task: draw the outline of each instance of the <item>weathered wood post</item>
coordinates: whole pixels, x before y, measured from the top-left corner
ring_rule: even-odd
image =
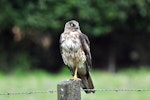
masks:
[[[81,96],[80,85],[81,81],[79,80],[75,81],[65,81],[61,82],[58,84],[57,85],[57,90],[58,100],[81,100]]]

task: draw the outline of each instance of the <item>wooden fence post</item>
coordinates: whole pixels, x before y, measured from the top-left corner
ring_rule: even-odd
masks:
[[[65,81],[61,82],[58,84],[57,85],[57,92],[58,100],[81,100],[81,96],[80,85],[81,81],[72,81],[68,80],[70,81]]]

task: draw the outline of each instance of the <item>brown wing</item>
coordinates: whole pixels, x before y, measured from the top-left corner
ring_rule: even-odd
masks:
[[[81,33],[80,38],[80,42],[81,40],[82,47],[85,53],[86,57],[86,64],[88,68],[88,71],[91,67],[92,69],[92,60],[90,50],[90,42],[88,38],[85,34]]]
[[[85,64],[86,64],[87,73],[84,75],[83,75],[79,73],[78,74],[82,80],[83,85],[82,86],[83,89],[94,89],[94,87],[91,76],[89,70],[92,66],[92,60],[91,62],[92,58],[91,60],[90,46],[90,42],[88,38],[85,34],[81,33],[80,38],[80,42],[81,40],[82,47],[84,51],[86,56],[86,60]],[[92,93],[90,92],[95,93],[95,90],[91,90],[89,91],[83,90],[87,93]]]

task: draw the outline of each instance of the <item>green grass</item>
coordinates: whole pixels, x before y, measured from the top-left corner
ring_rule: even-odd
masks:
[[[72,76],[71,75],[68,70],[64,69],[61,73],[57,74],[53,74],[44,72],[42,71],[26,72],[21,72],[17,71],[13,74],[6,75],[2,73],[0,73],[0,93],[15,92],[21,92],[38,91],[57,90],[57,83],[68,79]],[[140,69],[142,70],[129,70],[121,71],[115,74],[111,74],[106,72],[97,71],[93,71],[91,72],[94,83],[96,89],[150,89],[150,75],[149,70],[145,69]],[[149,100],[150,96],[150,91],[148,92],[135,92],[137,91],[129,92],[120,92],[108,91],[106,92],[98,91],[94,94],[85,94],[82,90],[82,100]],[[0,95],[0,100],[57,100],[57,93],[50,94],[48,93],[44,93],[42,94],[33,94],[23,95],[25,94],[17,95]]]

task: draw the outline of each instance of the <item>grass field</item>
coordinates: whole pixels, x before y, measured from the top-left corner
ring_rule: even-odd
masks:
[[[48,73],[42,71],[26,72],[28,73],[22,72],[16,72],[12,74],[7,75],[0,73],[0,93],[15,92],[22,92],[39,91],[56,90],[57,88],[57,83],[58,83],[65,80],[70,78],[71,76],[69,72],[70,71],[63,70],[62,72],[58,74],[54,74]],[[106,72],[96,71],[92,71],[92,76],[95,86],[96,89],[150,89],[150,75],[149,70],[145,69],[140,69],[142,70],[129,70],[121,71],[115,74],[111,74]],[[98,91],[94,94],[85,94],[82,90],[82,100],[149,100],[150,98],[150,91],[144,92],[139,92],[133,91],[127,92],[123,92],[105,91],[107,92],[102,91]],[[57,100],[57,93],[49,94],[51,93],[42,93],[40,94],[30,94],[10,95],[0,95],[0,100]]]

